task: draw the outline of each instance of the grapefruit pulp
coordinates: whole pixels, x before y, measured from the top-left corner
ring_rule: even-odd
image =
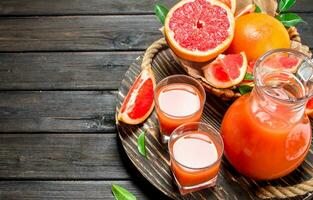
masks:
[[[226,5],[216,0],[184,0],[175,5],[169,12],[166,17],[164,29],[165,37],[169,46],[176,55],[188,61],[201,62],[206,62],[216,57],[227,49],[231,43],[234,33],[234,26],[235,26],[233,13],[231,11]]]
[[[246,56],[244,52],[239,53],[241,54],[236,54],[222,55],[218,56],[217,59],[205,67],[203,69],[206,80],[213,86],[217,88],[228,88],[236,85],[240,83],[244,78],[247,68],[247,60]]]
[[[123,102],[118,115],[118,120],[128,124],[136,125],[142,123],[150,115],[153,110],[154,106],[154,95],[155,79],[151,67],[147,67],[149,68],[144,69],[136,79],[129,91]]]

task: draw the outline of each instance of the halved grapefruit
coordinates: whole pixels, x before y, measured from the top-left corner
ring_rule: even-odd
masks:
[[[118,120],[128,124],[134,125],[139,124],[146,120],[153,110],[154,106],[154,95],[155,79],[150,66],[142,71],[135,81],[124,100],[119,112],[118,116]]]
[[[313,98],[311,98],[308,102],[306,106],[306,113],[309,117],[313,117]]]
[[[231,9],[232,13],[235,13],[236,9],[236,0],[217,0],[223,3],[229,7]]]
[[[184,0],[175,5],[169,12],[166,17],[164,29],[165,36],[169,46],[176,55],[188,61],[201,62],[206,62],[216,57],[227,49],[231,44],[234,34],[234,17],[230,9],[224,4],[216,0]]]
[[[243,80],[246,73],[247,67],[247,60],[246,56],[244,52],[239,53],[241,54],[235,54],[221,55],[217,57],[214,61],[205,67],[203,69],[204,74],[207,81],[213,86],[217,88],[228,88],[234,86],[238,84]]]

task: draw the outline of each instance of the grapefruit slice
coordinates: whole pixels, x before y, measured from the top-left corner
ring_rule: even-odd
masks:
[[[256,8],[255,4],[250,4],[248,5],[243,8],[239,10],[235,13],[235,19],[239,18],[239,17],[244,15],[247,14],[252,13],[254,12]]]
[[[306,113],[309,117],[313,117],[313,98],[311,98],[308,102],[306,106]]]
[[[119,112],[118,116],[118,120],[128,124],[134,125],[139,124],[146,120],[153,110],[154,106],[154,95],[155,79],[150,66],[142,71],[135,81],[124,100]]]
[[[217,0],[223,3],[229,7],[231,9],[232,13],[235,13],[236,9],[236,0]]]
[[[247,60],[246,56],[244,52],[239,53],[241,54],[234,54],[222,55],[222,54],[216,58],[213,62],[208,65],[203,69],[206,80],[213,86],[217,88],[228,88],[236,85],[240,83],[244,78],[247,68]]]
[[[263,66],[271,69],[286,70],[287,70],[294,73],[295,72],[296,72],[299,65],[301,64],[301,60],[295,56],[282,53],[278,54],[274,54],[266,59],[267,60],[263,61]]]
[[[175,5],[169,12],[166,17],[164,29],[166,39],[173,52],[178,56],[188,61],[201,62],[206,62],[216,57],[227,49],[231,44],[234,34],[234,17],[230,9],[224,4],[216,0],[184,0]]]

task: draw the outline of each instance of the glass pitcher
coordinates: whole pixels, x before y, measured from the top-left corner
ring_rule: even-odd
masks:
[[[222,122],[221,133],[224,141],[225,149],[225,156],[235,169],[244,175],[257,180],[269,180],[279,178],[288,174],[298,167],[303,161],[310,147],[311,141],[311,128],[310,121],[305,112],[306,104],[313,93],[313,65],[310,59],[305,55],[297,51],[289,49],[279,49],[267,53],[258,60],[254,68],[255,86],[251,94],[245,95],[236,100],[227,111]]]

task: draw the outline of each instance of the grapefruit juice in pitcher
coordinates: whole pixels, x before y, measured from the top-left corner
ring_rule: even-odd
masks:
[[[298,167],[303,161],[309,149],[311,142],[311,128],[310,121],[305,114],[305,107],[307,102],[312,95],[313,89],[312,74],[313,76],[313,66],[311,61],[303,54],[293,50],[281,49],[268,52],[257,61],[254,69],[255,87],[250,95],[244,95],[234,102],[225,114],[222,124],[221,131],[225,147],[225,156],[236,170],[246,176],[259,180],[269,180],[279,178],[288,174]]]

